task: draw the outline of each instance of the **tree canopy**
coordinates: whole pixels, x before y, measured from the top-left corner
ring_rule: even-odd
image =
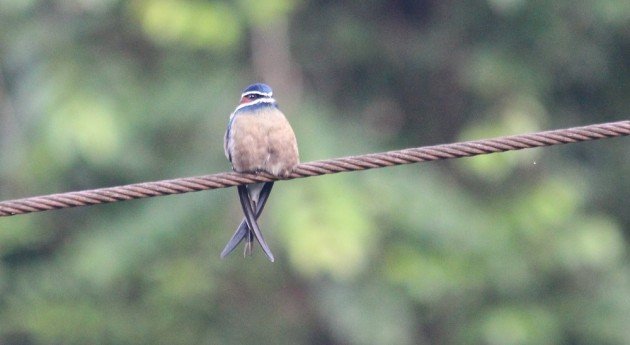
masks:
[[[276,184],[260,223],[277,261],[271,265],[258,249],[250,260],[236,253],[221,261],[218,254],[242,218],[235,188],[4,218],[0,218],[0,344],[235,344],[258,343],[337,344],[630,344],[630,265],[628,258],[630,172],[627,138],[281,182]],[[455,1],[141,0],[0,0],[0,200],[224,171],[231,167],[223,154],[223,133],[243,87],[259,80],[269,84],[296,133],[302,161],[627,119],[630,106],[630,4],[626,1],[525,1],[513,0]]]

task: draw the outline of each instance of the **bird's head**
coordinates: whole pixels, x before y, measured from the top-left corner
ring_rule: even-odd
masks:
[[[244,104],[256,101],[256,100],[263,99],[272,100],[273,90],[268,85],[261,83],[257,83],[249,86],[243,89],[241,96],[240,104]]]
[[[249,86],[243,89],[241,96],[240,103],[236,108],[233,114],[242,110],[245,111],[253,111],[265,107],[277,107],[277,103],[273,97],[272,99],[273,91],[268,85],[261,83],[257,83]]]

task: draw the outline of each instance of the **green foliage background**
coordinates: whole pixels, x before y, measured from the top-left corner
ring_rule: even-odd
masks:
[[[217,256],[241,218],[235,190],[227,189],[0,219],[0,344],[236,344],[261,343],[328,344],[630,344],[630,264],[628,260],[630,162],[627,138],[291,181],[277,184],[261,222],[278,262],[271,264],[258,252],[251,260],[235,254],[222,261]],[[630,108],[630,3],[622,0],[353,1],[277,0],[262,1],[142,0],[0,0],[0,199],[4,199],[218,172],[230,169],[222,149],[223,131],[242,87],[259,80],[270,83],[297,134],[303,161],[625,119]]]

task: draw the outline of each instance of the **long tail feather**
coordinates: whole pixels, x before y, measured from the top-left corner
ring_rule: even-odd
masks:
[[[246,219],[243,219],[221,253],[220,257],[224,258],[234,250],[242,241],[248,237],[249,231],[247,224]],[[258,219],[262,213],[265,205],[271,192],[274,182],[266,182],[263,187],[260,193],[259,200],[256,206],[256,219]]]
[[[245,186],[237,186],[239,196],[248,226],[255,236],[269,260],[273,262],[274,258],[272,253],[265,241],[263,236],[256,221],[251,202],[249,194]]]
[[[229,254],[239,245],[249,232],[245,218],[243,220],[226,245],[220,255],[221,258],[225,258]]]

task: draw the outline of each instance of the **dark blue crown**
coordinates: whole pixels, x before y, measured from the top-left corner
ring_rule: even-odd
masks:
[[[267,85],[263,83],[256,83],[249,86],[242,90],[242,94],[243,93],[255,91],[263,93],[270,94],[273,92],[272,88]]]

